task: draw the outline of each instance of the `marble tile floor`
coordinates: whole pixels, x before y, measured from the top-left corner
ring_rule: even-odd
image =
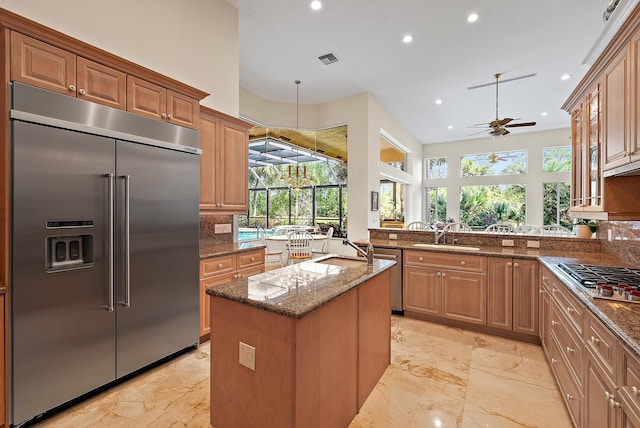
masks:
[[[392,316],[391,364],[349,428],[381,427],[521,427],[560,428],[572,426],[553,377],[539,346],[397,316]],[[192,428],[209,427],[209,341],[197,349],[35,425],[39,428],[50,427],[97,428],[118,427],[187,427]]]

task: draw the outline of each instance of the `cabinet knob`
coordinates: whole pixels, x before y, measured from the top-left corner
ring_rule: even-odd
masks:
[[[609,406],[612,408],[616,408],[620,407],[620,403],[615,401],[614,398],[610,398],[612,399],[609,399]]]
[[[438,276],[442,276],[442,273],[441,272],[437,272],[436,276],[437,275]]]
[[[460,265],[464,265],[462,266],[466,265],[466,261],[462,260],[460,263],[462,264]]]
[[[615,398],[613,394],[612,394],[607,391],[605,391],[605,399],[609,400],[610,399]]]
[[[221,263],[219,263],[218,266],[218,268],[223,268],[224,265]]]
[[[446,275],[446,273],[444,272],[442,272],[442,277],[445,277]]]
[[[514,267],[517,267],[515,268],[519,267],[519,265],[516,261],[516,263],[514,263]]]
[[[418,259],[421,263],[424,259],[421,255]]]
[[[552,288],[552,292],[555,293],[557,292],[557,289],[556,288]]]
[[[81,89],[78,91],[80,95],[84,95],[86,94],[86,90],[82,89]]]
[[[571,394],[567,393],[566,395],[566,399],[569,400],[573,400],[573,396]]]
[[[551,358],[551,362],[552,364],[556,364],[558,361],[557,359],[553,358]]]
[[[539,294],[544,294],[545,291],[543,289],[539,289]]]
[[[635,386],[634,385],[631,389],[634,396],[638,396],[638,388]]]
[[[601,341],[597,338],[593,336],[591,336],[590,339],[592,343],[597,344]]]
[[[251,257],[251,261],[255,261],[255,257]]]
[[[628,152],[627,151],[623,151],[622,154],[622,156],[627,156],[628,154]]]
[[[575,311],[573,308],[569,307],[566,308],[566,309],[568,313],[571,313]]]
[[[167,114],[166,113],[162,113],[161,116],[164,120],[165,119],[167,118]]]
[[[75,92],[76,90],[76,86],[74,85],[69,85],[69,87],[68,87],[70,91],[74,91]]]
[[[566,352],[569,353],[573,353],[574,351],[574,349],[570,347],[566,347]]]
[[[174,119],[173,118],[173,117],[170,113],[168,116],[169,121],[170,120]]]
[[[547,281],[548,280],[547,276],[542,275],[544,276],[542,276],[543,281]]]
[[[558,325],[558,322],[557,322],[553,320],[551,320],[551,325],[554,326]]]
[[[220,203],[220,207],[223,207],[224,205],[224,203]]]
[[[512,266],[512,262],[508,262],[507,265],[507,266],[511,267]]]

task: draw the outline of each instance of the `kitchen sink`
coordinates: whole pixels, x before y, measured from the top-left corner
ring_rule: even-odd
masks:
[[[426,248],[439,249],[451,249],[458,250],[475,251],[479,251],[480,249],[479,247],[467,246],[451,244],[435,244],[419,243],[414,245],[414,247]]]
[[[315,262],[317,263],[327,264],[331,265],[349,267],[353,268],[354,267],[360,267],[366,265],[366,259],[361,260],[339,257],[332,257],[325,259],[317,261]]]

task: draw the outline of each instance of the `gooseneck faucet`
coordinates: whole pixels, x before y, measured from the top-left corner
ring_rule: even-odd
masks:
[[[345,238],[344,240],[343,238],[343,245],[348,245],[350,246],[365,257],[366,257],[368,266],[373,266],[374,250],[372,245],[369,241],[367,244],[367,250],[366,252],[361,248],[356,245],[352,242]]]

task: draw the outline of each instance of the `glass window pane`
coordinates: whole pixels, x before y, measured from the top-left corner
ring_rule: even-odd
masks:
[[[309,225],[313,224],[312,211],[312,188],[308,187],[304,188],[291,190],[291,224],[304,225]]]
[[[426,179],[442,179],[447,178],[448,166],[446,158],[442,157],[440,158],[432,158],[426,159]]]
[[[380,183],[379,200],[379,205],[380,217],[383,219],[392,220],[390,219],[403,221],[404,217],[404,185],[402,184],[389,181],[384,181]]]
[[[527,173],[527,150],[520,150],[518,151],[508,151],[465,155],[460,157],[461,165],[461,176],[485,176],[508,175],[518,175]]]
[[[285,225],[289,224],[289,189],[285,188],[278,189],[270,189],[269,208],[269,227],[272,228],[279,225]]]
[[[427,188],[427,199],[426,197],[427,204],[426,211],[427,215],[426,222],[430,224],[434,224],[446,222],[447,218],[447,187],[434,187],[432,188]]]
[[[482,228],[495,223],[506,223],[516,226],[525,223],[526,215],[526,186],[518,184],[515,185],[462,186],[460,196],[460,221],[471,226]]]
[[[568,146],[552,147],[547,147],[543,149],[543,172],[546,173],[567,172],[571,171],[571,146],[567,145]]]
[[[557,183],[543,183],[543,225],[558,224],[570,228],[572,223],[568,213],[570,202],[570,183],[562,182]]]

